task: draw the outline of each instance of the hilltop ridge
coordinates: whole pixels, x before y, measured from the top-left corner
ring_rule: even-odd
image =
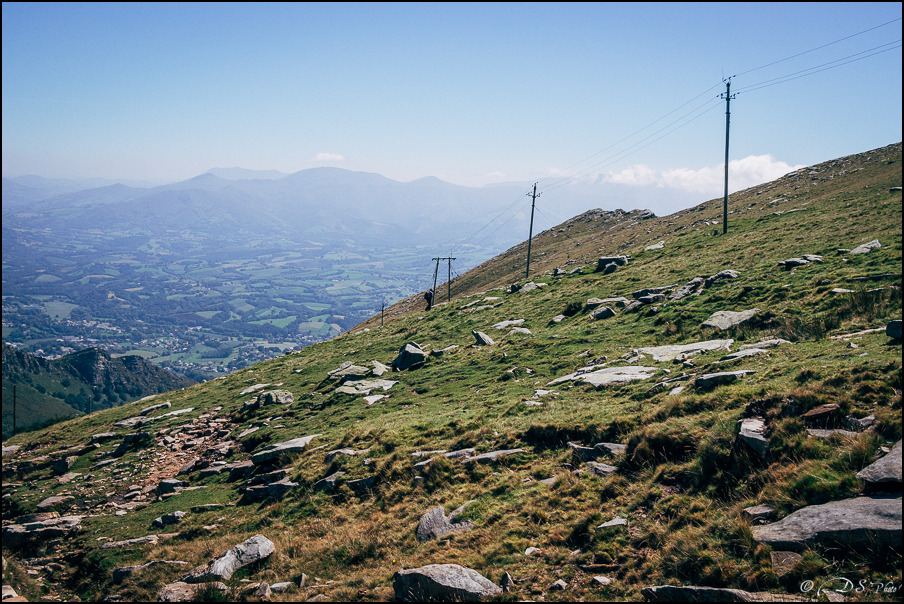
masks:
[[[204,599],[380,601],[427,600],[663,601],[667,599],[813,599],[820,578],[841,576],[855,584],[882,585],[863,598],[893,602],[901,582],[901,143],[813,166],[729,197],[729,234],[721,235],[721,199],[661,218],[642,211],[589,211],[534,237],[530,275],[526,275],[522,243],[455,279],[450,302],[441,286],[429,312],[419,293],[337,337],[204,383],[17,436],[4,443],[3,529],[4,581],[31,599],[114,599],[129,601]]]

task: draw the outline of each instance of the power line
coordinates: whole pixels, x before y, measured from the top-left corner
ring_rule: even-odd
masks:
[[[898,40],[891,42],[832,61],[819,65],[764,81],[755,84],[751,84],[737,92],[737,94],[744,93],[791,81],[817,73],[842,66],[886,52],[900,48],[902,40]]]
[[[849,35],[839,39],[805,51],[759,66],[737,74],[734,77],[747,74],[789,60],[827,47],[874,30],[902,20],[898,18],[862,31],[854,34]]]

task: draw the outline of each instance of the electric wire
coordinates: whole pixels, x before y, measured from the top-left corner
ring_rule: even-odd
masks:
[[[713,97],[643,138],[595,163],[569,174],[571,170],[626,142],[722,85],[721,81],[693,98],[621,139],[564,169],[563,173],[538,179],[537,185],[543,184],[539,192],[549,192],[572,183],[576,178],[612,165],[646,148],[705,115],[720,105],[721,96]],[[736,89],[733,95],[745,93],[788,82],[887,52],[902,47],[899,39],[833,61]],[[900,21],[898,18],[805,51],[735,74],[727,79],[736,78],[816,51]],[[490,221],[452,248],[458,250],[519,204],[526,201],[525,196],[519,196]],[[478,247],[512,220],[519,213],[513,212],[509,217],[474,245]],[[535,206],[534,209],[548,220],[553,220]]]

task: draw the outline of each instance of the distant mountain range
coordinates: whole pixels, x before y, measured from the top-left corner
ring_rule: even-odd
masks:
[[[26,218],[44,228],[63,229],[98,228],[157,233],[188,228],[236,229],[238,233],[265,229],[296,242],[334,232],[345,237],[351,229],[356,237],[372,235],[401,237],[409,242],[447,250],[479,233],[483,237],[493,232],[492,251],[496,253],[524,239],[530,217],[530,183],[509,183],[478,188],[459,186],[430,177],[404,183],[371,173],[324,167],[289,173],[220,167],[185,181],[154,187],[138,187],[96,179],[89,181],[57,180],[31,176],[3,179],[3,219]],[[570,184],[551,191],[537,204],[536,225],[550,225],[589,209],[644,209],[673,211],[699,201],[698,196],[667,189],[642,188],[611,184]],[[502,233],[486,227],[502,211],[508,224]]]

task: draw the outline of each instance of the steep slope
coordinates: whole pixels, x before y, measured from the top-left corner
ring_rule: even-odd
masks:
[[[417,588],[406,589],[397,571],[435,564],[463,565],[509,590],[495,599],[574,601],[655,599],[660,586],[694,585],[803,597],[824,577],[843,577],[854,585],[901,585],[900,462],[896,481],[871,465],[900,454],[901,424],[901,343],[885,333],[890,320],[901,318],[901,144],[811,167],[731,197],[728,236],[721,235],[721,200],[658,219],[642,213],[588,212],[532,240],[531,276],[525,277],[520,246],[461,276],[448,303],[441,288],[431,311],[415,296],[340,337],[208,382],[15,437],[4,446],[4,552],[10,580],[28,596],[149,601],[195,567],[258,534],[273,542],[274,554],[223,579],[230,598],[252,598],[260,583],[292,582],[291,591],[271,593],[272,600],[382,601],[428,597]],[[28,532],[27,514],[52,509],[74,515],[59,542]],[[854,508],[857,523],[874,512],[883,524],[834,530],[831,520]],[[791,537],[784,525],[819,512],[815,534]],[[872,600],[895,600],[893,592],[874,591]],[[392,361],[402,370],[378,375]],[[291,442],[284,454],[268,447]]]
[[[99,409],[104,409],[147,396],[193,385],[195,381],[157,367],[136,356],[113,358],[98,348],[87,349],[53,360],[49,360],[26,353],[4,344],[2,353],[3,397],[4,408],[3,423],[3,436],[13,433],[13,388],[16,387],[16,429],[20,430]]]

